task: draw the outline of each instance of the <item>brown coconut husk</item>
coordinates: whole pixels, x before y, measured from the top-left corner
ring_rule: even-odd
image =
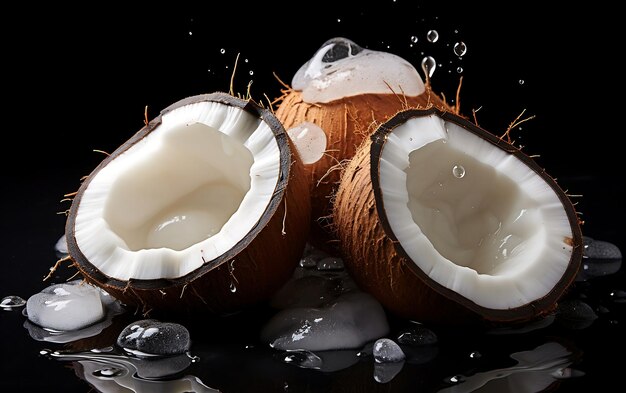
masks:
[[[301,92],[288,88],[284,90],[275,114],[287,130],[306,121],[316,124],[325,132],[327,140],[327,148],[322,158],[314,163],[304,165],[306,181],[310,184],[311,206],[311,242],[320,248],[328,250],[337,249],[337,240],[332,230],[332,205],[342,172],[356,152],[357,148],[377,127],[400,111],[410,108],[424,109],[433,107],[446,111],[455,111],[427,85],[426,91],[419,96],[411,97],[394,93],[390,87],[390,94],[366,94],[343,98],[332,102],[311,104],[303,101]]]

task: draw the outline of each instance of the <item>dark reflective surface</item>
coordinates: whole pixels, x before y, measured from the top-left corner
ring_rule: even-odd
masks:
[[[470,116],[473,107],[481,126],[500,134],[523,109],[537,117],[513,133],[529,154],[540,154],[538,161],[572,194],[582,194],[577,207],[585,221],[584,233],[594,239],[612,242],[624,251],[625,196],[622,146],[614,139],[623,127],[608,98],[622,79],[616,37],[606,28],[617,13],[600,2],[586,10],[548,9],[539,2],[525,2],[515,11],[488,13],[474,5],[426,4],[389,0],[375,6],[337,10],[323,2],[304,11],[263,4],[224,4],[226,12],[189,7],[163,8],[150,7],[134,11],[102,5],[91,11],[61,8],[18,9],[5,15],[18,26],[2,36],[6,85],[1,163],[3,216],[0,231],[6,243],[0,278],[0,296],[17,295],[25,299],[49,285],[41,281],[57,259],[53,247],[63,230],[65,216],[55,214],[70,207],[62,196],[77,189],[81,177],[89,173],[104,156],[91,150],[112,151],[142,126],[146,104],[150,118],[172,102],[192,94],[227,90],[236,54],[241,52],[234,90],[243,93],[252,78],[252,94],[258,99],[278,96],[281,87],[271,72],[285,81],[329,38],[344,36],[364,47],[396,53],[418,67],[424,55],[431,55],[440,63],[433,77],[434,89],[454,98],[458,81],[457,67],[463,67],[462,111]],[[39,355],[41,350],[84,352],[113,345],[120,331],[130,322],[144,317],[130,313],[117,317],[97,335],[64,344],[38,341],[30,336],[20,309],[0,312],[0,390],[88,392],[91,387],[105,391],[210,391],[215,388],[225,392],[267,391],[290,392],[466,391],[480,385],[479,391],[605,391],[619,383],[624,367],[618,362],[625,350],[626,277],[621,262],[606,260],[587,264],[568,297],[570,308],[529,326],[487,331],[469,331],[451,327],[428,326],[437,334],[437,345],[410,349],[403,366],[377,367],[371,356],[357,356],[357,351],[317,353],[327,370],[311,370],[285,363],[283,355],[257,342],[259,330],[271,313],[263,307],[219,321],[202,316],[183,322],[192,336],[191,354],[201,360],[139,366],[126,358],[113,363],[105,357],[77,358]],[[467,52],[460,61],[451,51],[456,41],[466,42]],[[51,281],[60,282],[75,273],[63,265]],[[426,31],[437,28],[441,38],[434,44],[426,42]],[[394,333],[402,331],[407,321],[392,321]],[[301,42],[296,45],[288,43],[296,36]]]

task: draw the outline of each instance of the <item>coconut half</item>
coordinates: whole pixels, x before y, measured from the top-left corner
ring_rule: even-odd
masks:
[[[378,125],[403,109],[435,107],[445,109],[450,109],[423,81],[416,69],[407,61],[394,54],[362,48],[349,39],[339,37],[328,40],[294,75],[291,88],[284,91],[276,115],[287,131],[304,162],[306,175],[311,187],[312,212],[311,233],[313,243],[322,248],[328,248],[328,242],[334,239],[331,227],[332,197],[337,189],[341,171],[353,156],[361,142],[375,130]]]
[[[347,264],[358,283],[375,296],[389,309],[405,317],[438,322],[460,320],[471,314],[485,320],[499,322],[528,320],[551,311],[576,276],[582,256],[582,237],[576,213],[569,199],[552,178],[530,158],[515,147],[490,133],[455,115],[434,110],[408,110],[398,114],[384,124],[361,146],[343,175],[334,208],[334,219]]]
[[[269,112],[252,103],[222,93],[189,97],[168,107],[100,164],[83,183],[72,203],[66,228],[69,255],[86,278],[126,303],[140,305],[144,310],[157,309],[182,310],[204,308],[218,312],[229,311],[267,298],[287,280],[298,262],[307,238],[310,209],[307,183],[304,179],[302,164],[278,120]]]

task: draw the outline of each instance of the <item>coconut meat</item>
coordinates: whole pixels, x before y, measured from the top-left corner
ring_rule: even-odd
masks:
[[[551,186],[522,161],[464,128],[432,115],[411,119],[395,128],[388,136],[383,148],[379,169],[382,200],[390,227],[412,262],[437,283],[486,308],[505,309],[521,306],[546,295],[562,277],[570,261],[572,250],[568,240],[573,237],[569,221],[561,201]]]
[[[280,171],[280,152],[274,135],[268,124],[239,108],[214,102],[199,102],[177,108],[163,115],[161,124],[145,137],[117,156],[92,177],[82,196],[75,221],[75,237],[80,250],[90,262],[106,275],[120,280],[170,278],[181,277],[223,254],[243,239],[264,213],[274,193]]]
[[[293,77],[292,86],[295,90],[302,91],[303,102],[312,103],[326,103],[343,98],[364,94],[401,94],[412,97],[422,94],[425,90],[424,83],[416,69],[410,63],[398,56],[385,52],[363,49],[353,42],[345,38],[334,38],[324,43],[314,56],[301,67]]]

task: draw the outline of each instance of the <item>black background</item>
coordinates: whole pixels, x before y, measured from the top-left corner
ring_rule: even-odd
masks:
[[[128,4],[124,7],[96,3],[75,7],[58,4],[21,6],[2,13],[2,108],[0,169],[2,180],[0,233],[6,241],[0,277],[0,296],[13,294],[27,298],[46,285],[40,281],[55,260],[53,245],[63,231],[65,217],[56,213],[69,207],[62,194],[77,190],[81,176],[87,175],[104,156],[93,149],[111,152],[143,126],[145,105],[151,118],[168,105],[189,95],[228,90],[236,53],[241,53],[233,90],[243,94],[250,79],[253,98],[278,97],[281,87],[273,73],[289,84],[293,74],[329,37],[344,36],[367,48],[392,52],[406,58],[418,68],[423,54],[434,56],[441,65],[433,76],[433,89],[453,99],[458,81],[457,67],[463,67],[462,112],[469,116],[472,109],[481,108],[477,115],[481,127],[500,135],[521,111],[537,116],[512,134],[529,154],[539,154],[538,162],[572,194],[584,194],[577,207],[586,223],[582,229],[586,235],[616,243],[624,251],[624,191],[626,167],[623,150],[623,65],[618,58],[624,50],[616,11],[602,0],[581,6],[534,1],[490,4],[470,3],[386,1],[348,6],[329,1],[243,4],[235,1],[194,5],[178,2],[165,6]],[[74,383],[76,391],[88,391],[87,386],[77,380],[56,380],[59,368],[31,369],[37,345],[24,349],[10,338],[25,336],[19,317],[4,315],[3,328],[16,331],[2,333],[2,385],[27,387]],[[461,61],[451,53],[456,41],[465,41],[469,50]],[[427,30],[436,28],[441,36],[436,44],[426,42]],[[410,48],[412,35],[419,41]]]

